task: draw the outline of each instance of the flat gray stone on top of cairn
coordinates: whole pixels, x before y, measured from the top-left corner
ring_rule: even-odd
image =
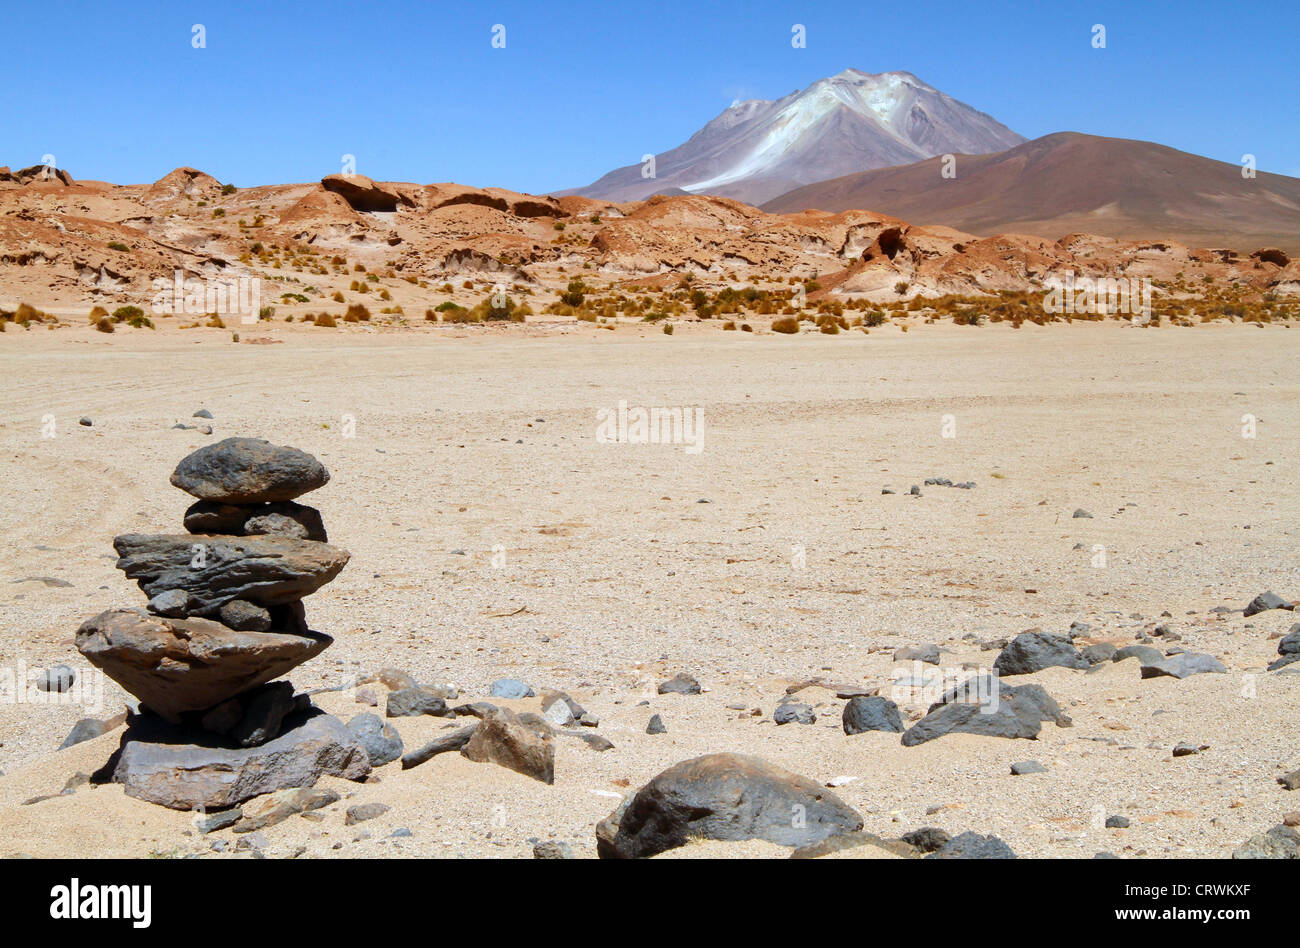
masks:
[[[290,500],[323,486],[329,481],[329,472],[315,457],[295,448],[275,445],[260,439],[234,437],[200,448],[182,460],[171,476],[171,483],[198,499],[233,504],[252,504]]]

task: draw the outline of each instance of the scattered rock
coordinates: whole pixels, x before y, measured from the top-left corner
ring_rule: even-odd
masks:
[[[521,699],[535,696],[534,690],[524,682],[513,679],[500,679],[492,683],[490,693],[491,697],[507,699]]]
[[[1033,760],[1013,763],[1010,768],[1012,775],[1027,775],[1047,772],[1047,768],[1039,762]]]
[[[1163,653],[1153,647],[1142,645],[1131,645],[1117,649],[1111,656],[1111,661],[1118,662],[1135,657],[1139,659],[1141,664],[1149,664],[1162,661],[1165,657]]]
[[[1300,789],[1300,768],[1277,778],[1277,782],[1282,785],[1285,789],[1290,790]]]
[[[658,774],[597,827],[597,850],[602,858],[645,858],[683,845],[693,838],[733,841],[758,838],[789,847],[809,846],[837,833],[854,832],[863,828],[860,816],[829,791],[810,780],[754,757],[726,753],[701,756],[677,764]]]
[[[388,805],[377,802],[361,804],[347,808],[345,815],[345,825],[350,826],[379,817],[391,809]]]
[[[656,713],[650,719],[645,732],[652,735],[666,733],[667,729],[660,715]]]
[[[1012,859],[1016,858],[1015,854],[1007,844],[996,836],[985,836],[969,831],[956,836],[944,847],[924,857],[928,859]]]
[[[346,727],[354,737],[366,750],[371,766],[377,768],[401,757],[404,749],[403,742],[397,730],[375,714],[363,713],[356,715],[348,721]]]
[[[454,712],[449,711],[444,699],[435,696],[421,688],[415,687],[390,692],[387,697],[386,717],[409,717],[426,715],[437,716],[453,716]]]
[[[900,839],[923,853],[937,852],[946,846],[952,841],[950,835],[942,829],[933,827],[923,827],[905,834]]]
[[[844,733],[850,735],[871,731],[881,731],[901,733],[905,730],[898,707],[892,700],[878,696],[866,696],[850,698],[843,711],[842,722]]]
[[[243,814],[241,808],[237,807],[226,810],[204,814],[193,819],[193,824],[199,833],[205,835],[218,830],[228,828],[236,823],[241,819]]]
[[[897,662],[910,661],[917,661],[934,665],[940,664],[941,657],[938,645],[928,644],[914,647],[910,646],[897,649],[893,655],[893,661]]]
[[[1030,630],[1015,637],[998,656],[994,663],[995,670],[1003,676],[1029,674],[1049,667],[1060,666],[1075,669],[1089,668],[1089,663],[1067,638],[1037,630]]]
[[[666,694],[671,693],[689,695],[701,694],[701,688],[697,680],[685,673],[679,673],[672,678],[660,683],[657,690],[659,694]]]
[[[76,680],[76,673],[68,665],[58,665],[53,668],[42,671],[36,679],[36,686],[38,690],[43,692],[64,693],[70,691]]]
[[[1117,652],[1117,647],[1110,643],[1097,643],[1084,648],[1081,653],[1082,657],[1091,665],[1097,665],[1112,660]]]
[[[79,719],[58,749],[62,750],[82,742],[96,738],[124,724],[126,719],[125,713],[105,720],[89,718]]]
[[[1255,597],[1243,610],[1243,617],[1250,617],[1261,612],[1276,609],[1291,610],[1295,609],[1295,604],[1283,599],[1270,591],[1266,591]]]
[[[460,750],[467,744],[478,726],[477,722],[471,725],[461,728],[428,743],[402,757],[402,769],[408,769],[423,763],[441,753]]]
[[[1300,858],[1300,848],[1297,844],[1298,835],[1296,830],[1283,824],[1274,827],[1266,832],[1252,837],[1231,854],[1233,859],[1293,859]]]
[[[534,844],[533,853],[534,859],[572,859],[576,858],[567,844],[559,841],[545,841]]]
[[[778,706],[773,714],[773,720],[778,725],[794,722],[802,724],[815,724],[816,716],[812,707],[808,704],[793,702],[788,702]]]
[[[1007,738],[1036,739],[1044,720],[1052,720],[1059,726],[1069,726],[1070,720],[1041,686],[1033,684],[1012,687],[991,676],[980,676],[964,683],[930,708],[928,714],[906,731],[902,737],[903,746],[913,746],[952,733],[966,733]]]
[[[554,744],[552,736],[535,727],[526,726],[510,709],[496,708],[485,714],[461,750],[463,756],[477,762],[492,762],[548,784],[554,783]]]
[[[1092,519],[1093,515],[1082,508],[1077,508],[1074,512],[1072,516],[1073,519],[1078,519],[1083,518]]]
[[[1122,815],[1111,815],[1106,818],[1105,823],[1105,828],[1127,828],[1131,825],[1128,818]]]
[[[240,807],[242,817],[234,828],[234,832],[244,834],[254,832],[274,825],[294,815],[319,809],[336,802],[340,799],[339,794],[331,790],[305,787],[297,787],[278,790],[258,797]]]
[[[1183,652],[1157,661],[1143,663],[1141,667],[1141,677],[1145,679],[1163,676],[1170,676],[1181,679],[1197,674],[1206,673],[1225,673],[1227,670],[1218,659],[1211,655],[1200,653]]]

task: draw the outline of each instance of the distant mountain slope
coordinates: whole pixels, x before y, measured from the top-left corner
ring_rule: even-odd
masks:
[[[794,187],[854,172],[912,162],[938,154],[1000,151],[1026,140],[988,116],[946,95],[907,72],[868,73],[850,69],[775,101],[755,100],[735,103],[679,147],[656,156],[655,178],[643,177],[640,163],[611,171],[590,186],[571,192],[582,196],[619,201],[639,200],[671,188],[730,197],[756,205]]]
[[[1058,132],[994,154],[957,156],[955,178],[943,178],[941,158],[850,175],[797,188],[762,205],[767,212],[786,213],[812,208],[833,212],[864,208],[924,224],[941,224],[978,234],[1018,232],[1053,238],[1079,231],[1124,239],[1141,239],[1157,234],[1195,246],[1229,246],[1248,252],[1267,244],[1300,253],[1300,179],[1265,173],[1243,179],[1240,167],[1148,142]]]

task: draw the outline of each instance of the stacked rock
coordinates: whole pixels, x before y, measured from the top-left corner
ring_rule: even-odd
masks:
[[[302,600],[336,577],[349,560],[349,552],[328,544],[320,512],[293,499],[328,483],[329,473],[317,459],[302,451],[251,438],[229,438],[191,453],[176,467],[170,482],[198,499],[183,515],[187,534],[159,535],[129,534],[114,538],[119,568],[149,596],[147,609],[112,609],[84,622],[75,641],[84,657],[140,700],[146,718],[149,712],[173,726],[164,743],[174,749],[210,748],[212,772],[231,772],[230,751],[267,745],[313,710],[306,696],[295,697],[289,682],[270,682],[323,651],[333,639],[308,628]],[[181,807],[226,805],[253,794],[227,786],[217,795],[202,789],[177,793],[177,785],[156,791],[169,765],[158,753],[132,747],[129,732],[114,776],[132,792],[132,773],[150,772],[147,780],[136,780],[136,795]],[[340,745],[321,755],[326,771],[354,777],[370,768],[364,752],[334,718],[312,724],[313,742]],[[256,792],[266,792],[265,761],[245,761],[262,775]],[[194,774],[193,753],[171,767]],[[295,772],[287,785],[300,786],[318,777]],[[145,722],[145,729],[157,735],[161,722]]]

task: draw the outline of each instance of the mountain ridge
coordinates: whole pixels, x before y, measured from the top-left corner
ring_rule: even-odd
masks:
[[[641,163],[613,170],[588,186],[563,193],[609,200],[639,200],[674,187],[689,193],[708,193],[758,204],[799,186],[869,168],[887,167],[951,152],[1000,151],[1026,140],[988,115],[951,97],[905,70],[875,74],[850,68],[775,100],[753,99],[735,102],[678,146],[655,155],[655,177],[644,176]]]

